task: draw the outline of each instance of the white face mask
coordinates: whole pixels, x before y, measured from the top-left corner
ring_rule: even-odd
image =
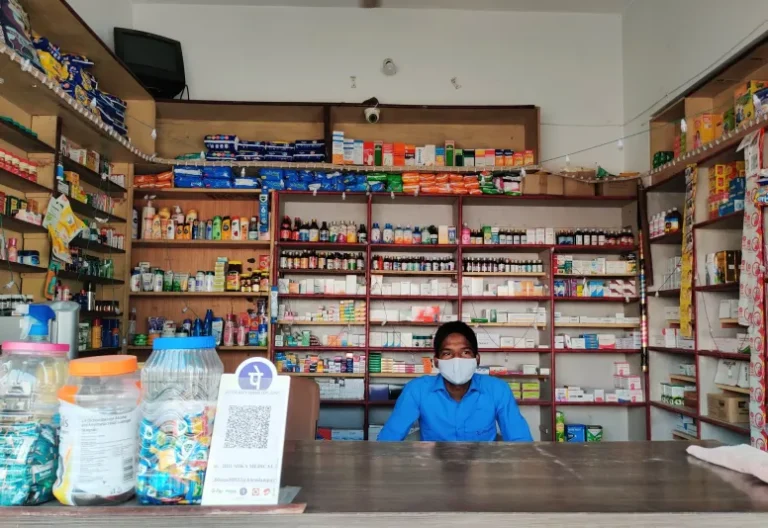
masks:
[[[477,358],[454,358],[449,360],[443,359],[438,360],[438,368],[441,374],[446,380],[455,385],[462,385],[470,381],[477,368]]]

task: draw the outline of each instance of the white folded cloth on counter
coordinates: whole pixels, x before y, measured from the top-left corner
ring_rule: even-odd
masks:
[[[764,482],[768,484],[768,453],[745,444],[733,446],[725,446],[713,448],[706,448],[696,445],[692,445],[687,448],[687,453],[701,460],[742,473],[752,475]]]

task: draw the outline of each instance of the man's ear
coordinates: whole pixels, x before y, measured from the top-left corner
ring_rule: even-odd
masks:
[[[437,357],[433,356],[432,361],[434,367],[438,369],[439,369],[438,363],[439,361]]]
[[[476,355],[477,365],[480,366],[480,355],[478,352]]]

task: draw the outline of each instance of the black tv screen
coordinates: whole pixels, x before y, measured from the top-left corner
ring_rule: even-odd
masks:
[[[180,42],[153,34],[124,28],[114,28],[115,51],[116,54],[143,84],[152,95],[158,98],[172,98],[181,93],[186,84],[183,57]]]

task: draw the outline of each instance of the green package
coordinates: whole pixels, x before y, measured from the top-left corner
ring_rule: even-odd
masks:
[[[586,442],[601,442],[603,438],[603,427],[599,425],[588,425],[586,428]]]

